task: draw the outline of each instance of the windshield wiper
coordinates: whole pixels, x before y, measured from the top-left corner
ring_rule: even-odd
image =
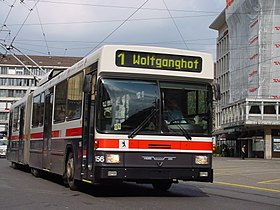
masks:
[[[175,119],[173,124],[177,126],[187,140],[192,140],[192,138],[188,131],[189,130],[184,129],[183,126],[181,126],[178,122],[177,124]],[[187,120],[186,122],[188,123]]]
[[[183,133],[184,137],[188,140],[192,140],[192,138],[188,131],[181,126],[182,125],[176,124],[181,132]]]
[[[159,109],[153,109],[151,113],[135,128],[128,136],[128,138],[134,138],[137,134],[145,125],[148,121],[150,121],[151,118],[157,113]]]

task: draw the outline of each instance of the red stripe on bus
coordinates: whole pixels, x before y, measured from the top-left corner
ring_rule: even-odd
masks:
[[[30,136],[31,139],[40,139],[41,138],[42,139],[44,135],[44,133],[42,132],[38,132],[36,133],[32,133]],[[60,137],[61,131],[59,130],[56,130],[52,131],[52,137]]]
[[[43,132],[37,132],[39,133],[34,133],[30,134],[30,138],[32,139],[36,139],[43,138]]]
[[[131,149],[160,149],[181,150],[212,150],[212,142],[200,142],[188,141],[184,142],[180,141],[174,141],[154,140],[128,140],[129,144],[128,148]],[[118,149],[119,147],[119,140],[115,139],[96,139],[97,142],[98,140],[98,148],[114,148]]]
[[[98,143],[97,142],[98,148],[119,148],[119,140],[113,139],[98,139],[96,140]]]
[[[79,128],[72,128],[66,129],[66,137],[69,136],[81,136],[82,134],[82,127],[77,127]]]
[[[188,141],[190,142],[181,142],[181,149],[184,150],[212,150],[213,148],[213,143],[211,142],[194,142]]]
[[[15,135],[17,136],[12,136],[11,135],[10,140],[18,140],[19,139],[19,135]]]
[[[52,131],[52,137],[60,137],[60,132],[61,134],[60,130],[54,130],[56,131]]]
[[[17,136],[11,136],[7,139],[10,140],[19,140],[19,135],[15,135]],[[24,135],[22,140],[27,140],[27,137],[29,136],[25,135]]]
[[[129,143],[129,148],[136,149],[171,149],[180,149],[180,142],[176,141],[170,141],[152,140],[130,140]]]

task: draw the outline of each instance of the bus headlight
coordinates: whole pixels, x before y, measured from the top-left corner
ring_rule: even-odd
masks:
[[[208,156],[198,155],[200,156],[195,156],[195,164],[202,165],[210,164],[209,163]]]
[[[120,158],[119,154],[106,154],[106,163],[110,163],[115,164],[120,163]]]

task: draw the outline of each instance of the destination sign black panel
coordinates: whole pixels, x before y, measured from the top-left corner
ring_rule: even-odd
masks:
[[[121,50],[116,51],[116,58],[115,62],[117,66],[122,67],[145,68],[154,69],[169,70],[173,70],[191,72],[201,72],[202,68],[202,58],[197,56],[188,56],[176,55],[156,53],[144,52],[129,51]]]

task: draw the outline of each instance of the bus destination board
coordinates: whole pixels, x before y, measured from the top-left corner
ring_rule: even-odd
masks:
[[[153,69],[168,70],[173,70],[191,72],[201,72],[202,68],[202,58],[197,56],[174,55],[170,54],[165,54],[146,52],[129,51],[121,50],[117,50],[116,55],[115,62],[117,66],[122,67],[145,68]]]

